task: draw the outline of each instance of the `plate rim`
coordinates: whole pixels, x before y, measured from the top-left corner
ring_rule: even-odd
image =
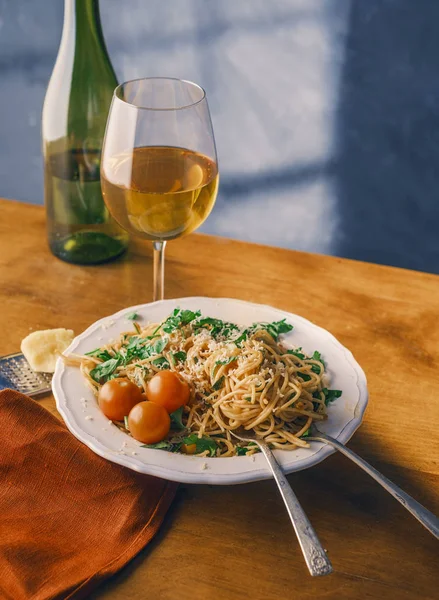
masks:
[[[268,467],[233,473],[211,473],[208,468],[197,473],[183,471],[151,463],[142,463],[130,456],[116,453],[108,448],[96,438],[82,430],[70,420],[71,414],[65,402],[66,397],[61,384],[61,379],[66,367],[60,357],[57,361],[52,381],[52,387],[57,409],[70,432],[80,441],[101,457],[140,473],[183,483],[219,485],[231,485],[269,479],[273,476]],[[223,303],[238,303],[245,306],[252,306],[277,312],[285,319],[285,315],[293,315],[295,322],[300,321],[322,332],[336,344],[356,373],[356,383],[359,393],[353,416],[344,426],[336,439],[344,444],[349,441],[362,422],[369,398],[366,375],[351,351],[342,344],[330,331],[299,315],[267,304],[256,303],[234,298],[202,296],[188,296],[186,297],[172,298],[125,307],[114,313],[103,317],[94,322],[74,339],[65,352],[73,351],[80,342],[109,321],[116,321],[127,313],[150,307],[185,301],[196,303],[205,300]],[[310,442],[314,450],[316,445],[320,446],[313,455],[296,462],[291,467],[283,468],[286,474],[303,470],[319,464],[336,450],[322,442]],[[216,458],[184,456],[187,461],[203,461],[207,463],[222,459]],[[152,453],[161,453],[161,450],[147,449]]]

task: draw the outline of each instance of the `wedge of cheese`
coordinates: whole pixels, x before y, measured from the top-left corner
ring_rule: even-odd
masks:
[[[56,361],[60,354],[66,350],[74,338],[74,331],[62,328],[57,329],[34,331],[21,341],[21,350],[33,370],[37,372],[41,372],[54,373]]]

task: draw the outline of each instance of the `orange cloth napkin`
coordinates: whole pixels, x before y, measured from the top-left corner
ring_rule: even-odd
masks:
[[[7,600],[53,600],[86,598],[102,581],[115,573],[133,558],[152,538],[157,531],[175,494],[176,484],[153,477],[139,474],[97,456],[68,432],[64,425],[36,402],[21,394],[11,390],[0,391],[0,598]]]

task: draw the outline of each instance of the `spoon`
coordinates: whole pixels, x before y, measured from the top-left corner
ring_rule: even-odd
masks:
[[[347,447],[328,435],[318,430],[316,426],[312,423],[310,434],[307,438],[307,441],[317,441],[322,442],[331,446],[346,456],[367,473],[397,500],[426,528],[439,540],[439,519],[422,505],[392,482],[386,477]]]
[[[246,431],[238,430],[238,432],[230,431],[232,435],[242,441],[249,442],[254,442],[260,449],[266,458],[286,507],[299,542],[300,546],[311,576],[318,576],[330,574],[333,570],[331,563],[323,547],[320,542],[314,529],[299,502],[284,474],[267,443],[260,438]]]

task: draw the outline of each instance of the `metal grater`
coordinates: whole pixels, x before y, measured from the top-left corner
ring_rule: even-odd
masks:
[[[30,396],[35,396],[47,392],[51,390],[51,383],[52,375],[47,373],[38,373],[32,370],[29,364],[22,353],[15,353],[6,356],[0,357],[0,390],[10,388]]]

